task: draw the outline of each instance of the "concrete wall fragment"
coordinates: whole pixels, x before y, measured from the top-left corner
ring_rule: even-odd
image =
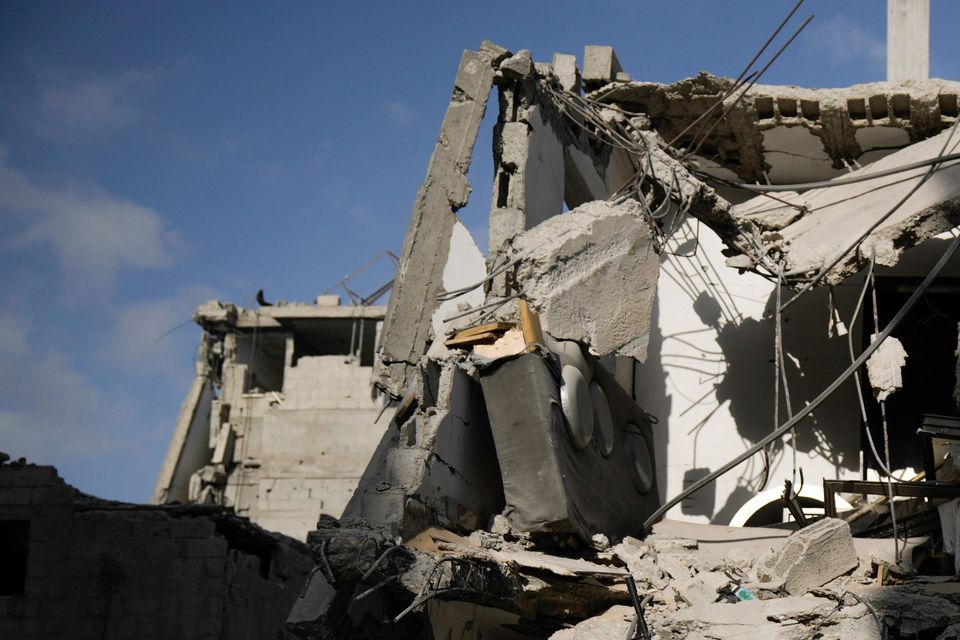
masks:
[[[562,216],[554,217],[514,238],[508,256],[519,261],[517,276],[521,294],[540,314],[544,330],[557,339],[575,340],[588,345],[593,353],[603,356],[615,354],[645,360],[651,313],[659,271],[659,258],[653,248],[649,229],[639,215],[639,204],[629,201],[616,206],[603,202],[588,203]]]
[[[442,279],[456,212],[466,204],[471,189],[466,177],[471,161],[472,151],[492,86],[496,63],[507,55],[506,49],[485,42],[478,51],[464,51],[456,77],[453,95],[442,124],[438,142],[430,161],[425,181],[418,192],[401,255],[399,267],[383,326],[373,379],[379,387],[394,396],[401,396],[411,383],[412,369],[425,351],[430,338],[431,318],[437,306],[436,296],[442,289]]]

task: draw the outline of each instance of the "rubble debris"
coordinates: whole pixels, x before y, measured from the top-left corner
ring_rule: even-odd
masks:
[[[615,206],[602,201],[585,204],[564,215],[551,218],[514,238],[507,253],[500,260],[518,262],[515,276],[523,297],[539,314],[544,330],[558,340],[575,340],[588,345],[593,353],[602,356],[617,354],[645,360],[649,334],[649,322],[659,270],[659,260],[651,245],[651,234],[640,216],[639,204],[629,201]]]
[[[550,636],[550,640],[605,640],[615,638],[629,638],[628,632],[635,617],[634,611],[631,607],[623,605],[615,605],[600,615],[587,619],[571,628],[558,631]]]
[[[902,370],[906,363],[907,355],[901,342],[896,337],[888,337],[866,362],[868,377],[871,386],[878,401],[882,402],[903,386],[902,375]],[[874,334],[870,340],[876,339]]]
[[[809,526],[792,533],[779,551],[770,554],[759,563],[758,574],[761,580],[775,582],[782,581],[787,592],[794,595],[801,595],[857,567],[858,562],[848,522],[834,518],[825,518]]]

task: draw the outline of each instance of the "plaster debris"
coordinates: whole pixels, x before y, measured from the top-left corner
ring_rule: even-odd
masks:
[[[761,561],[758,571],[759,579],[770,582],[783,582],[786,592],[795,595],[801,595],[857,567],[858,563],[848,524],[844,521],[832,518],[826,518],[795,532],[786,541],[782,549]]]
[[[901,342],[893,337],[888,337],[872,355],[866,364],[869,382],[878,401],[882,402],[895,392],[903,387],[902,371],[908,357]],[[871,336],[871,341],[876,340],[876,334]]]

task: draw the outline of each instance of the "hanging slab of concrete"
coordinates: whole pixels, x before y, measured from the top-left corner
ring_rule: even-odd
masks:
[[[510,53],[495,44],[484,42],[479,51],[465,51],[461,59],[453,92],[428,169],[426,178],[417,195],[401,255],[399,267],[384,321],[374,374],[374,383],[389,394],[401,396],[410,383],[413,368],[425,351],[431,334],[431,319],[438,305],[436,297],[443,289],[443,276],[456,217],[455,212],[466,205],[471,189],[466,177],[471,161],[473,148],[492,86],[496,63]]]
[[[807,190],[801,194],[786,192],[775,195],[809,211],[806,215],[798,215],[797,207],[790,207],[761,195],[734,207],[733,214],[742,224],[755,224],[764,231],[764,253],[783,253],[784,271],[790,273],[816,273],[842,253],[865,231],[891,211],[894,205],[907,195],[929,171],[929,166],[856,183]],[[878,265],[894,266],[905,250],[932,236],[951,229],[960,224],[960,165],[947,163],[946,167],[936,172],[887,219],[866,238],[861,246],[838,263],[825,278],[825,283],[834,284],[857,272],[875,254]],[[937,157],[942,151],[947,154],[960,152],[960,131],[950,139],[950,130],[900,150],[866,167],[841,176],[837,181],[867,175]]]
[[[692,150],[700,143],[700,155],[693,156],[705,173],[733,181],[785,183],[829,179],[844,172],[853,159],[862,165],[895,148],[933,136],[957,119],[960,83],[938,79],[869,83],[842,88],[814,89],[791,86],[756,85],[741,97],[739,93],[725,99],[723,109],[730,112],[720,121],[717,115],[705,116],[709,127],[714,127],[704,141],[698,135],[702,128],[691,124],[719,102],[734,83],[732,79],[705,74],[668,84],[637,82],[614,84],[591,96],[602,103],[615,104],[627,111],[647,114],[654,130],[675,148]],[[908,136],[891,133],[891,129],[904,130]]]
[[[639,215],[639,205],[631,200],[616,206],[603,202],[588,203],[566,214],[553,217],[514,238],[511,249],[513,259],[518,260],[517,277],[523,296],[540,314],[543,327],[553,338],[578,341],[589,345],[592,352],[602,356],[616,354],[645,360],[649,334],[649,324],[659,271],[659,258],[653,249],[650,231]]]

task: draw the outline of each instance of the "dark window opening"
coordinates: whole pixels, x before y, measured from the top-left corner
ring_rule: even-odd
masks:
[[[25,591],[28,550],[29,544],[30,522],[25,520],[0,520],[0,596],[12,596],[23,595]]]
[[[795,99],[783,98],[779,98],[777,102],[780,114],[783,117],[797,117],[797,102]]]
[[[247,370],[244,385],[244,392],[257,392],[278,391],[282,390],[285,359],[286,337],[283,332],[260,332],[241,334],[237,336],[237,362],[247,365]]]
[[[503,208],[507,206],[510,180],[510,175],[507,171],[502,169],[498,175],[497,196],[497,208]]]
[[[851,99],[847,101],[848,111],[850,118],[855,120],[860,119],[866,119],[866,102],[862,99]]]
[[[888,118],[888,112],[887,99],[885,95],[877,95],[872,97],[868,100],[872,118],[877,119]]]
[[[891,104],[894,116],[901,119],[909,119],[911,115],[910,98],[907,94],[897,94],[892,97]]]
[[[801,111],[804,118],[811,121],[817,121],[820,117],[820,110],[818,101],[803,100],[801,102]]]
[[[943,94],[938,97],[939,107],[942,116],[957,117],[960,115],[958,108],[958,96],[955,94]]]
[[[359,356],[360,366],[372,366],[375,351],[378,319],[347,318],[335,318],[293,322],[293,351],[291,365],[295,367],[301,357],[338,355],[346,357],[354,357]]]
[[[757,116],[759,120],[774,118],[774,105],[772,97],[758,97],[755,101],[755,107],[757,112]]]

